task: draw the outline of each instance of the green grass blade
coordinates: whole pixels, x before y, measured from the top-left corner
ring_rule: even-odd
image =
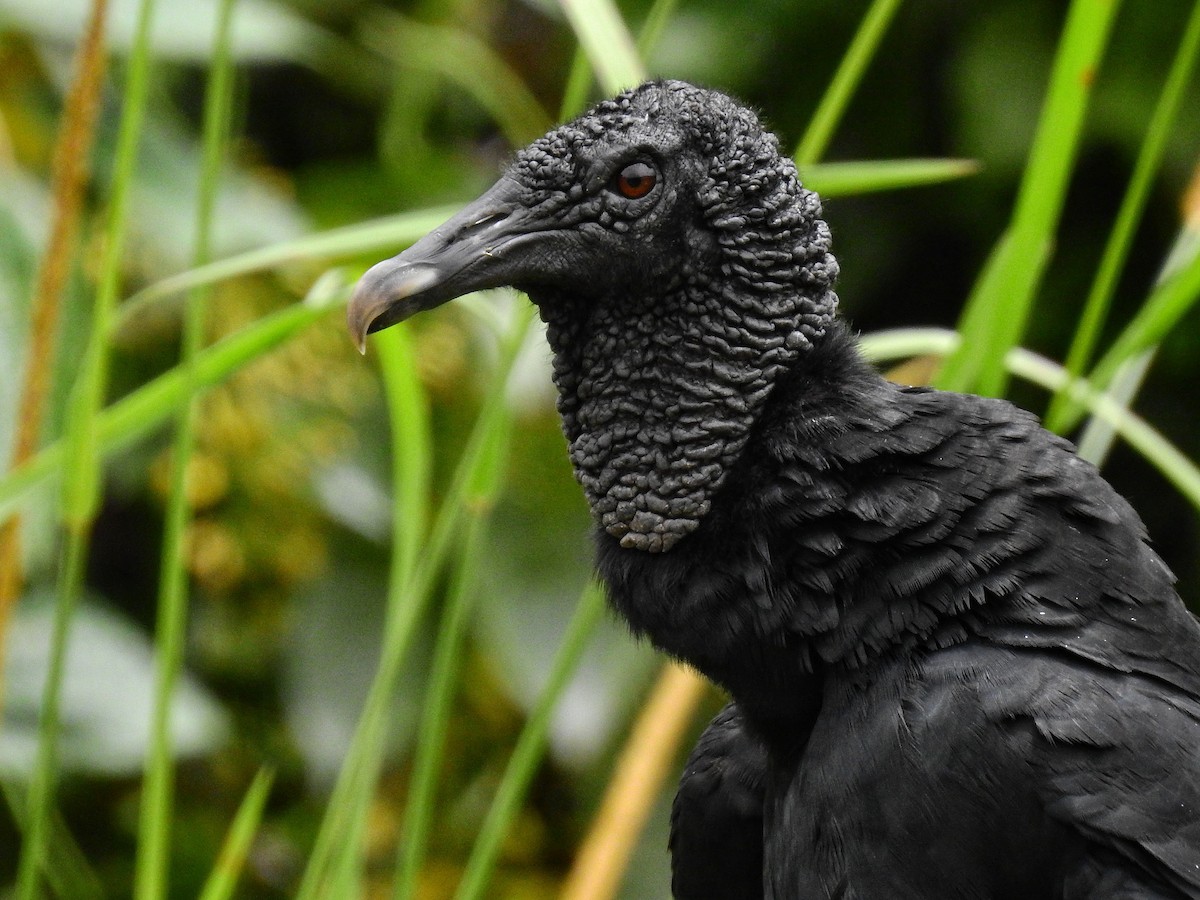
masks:
[[[1157,285],[1143,306],[1112,344],[1093,370],[1089,380],[1102,388],[1108,384],[1123,363],[1158,343],[1200,299],[1200,252],[1197,252],[1180,270]]]
[[[1193,175],[1191,186],[1185,196],[1184,224],[1171,249],[1156,281],[1162,282],[1178,273],[1200,254],[1200,165]]]
[[[1127,359],[1117,365],[1108,384],[1101,386],[1114,395],[1127,407],[1132,403],[1156,355],[1157,344],[1149,349]],[[1188,218],[1163,267],[1158,280],[1160,285],[1187,266],[1189,261],[1200,255],[1200,216],[1193,212]],[[1079,440],[1079,454],[1098,464],[1108,455],[1115,432],[1108,422],[1093,417]],[[1169,330],[1173,323],[1164,326]],[[1186,308],[1177,315],[1184,315]],[[1078,414],[1074,408],[1071,413]]]
[[[966,159],[916,159],[909,159],[807,164],[799,170],[806,187],[816,191],[824,197],[842,197],[931,185],[974,175],[981,169],[977,161]]]
[[[424,859],[429,826],[433,816],[439,764],[443,748],[475,582],[474,564],[481,556],[488,517],[501,487],[503,464],[507,457],[510,424],[506,419],[489,432],[479,463],[474,466],[462,500],[465,520],[457,567],[440,628],[419,730],[421,740],[418,745],[401,834],[403,843],[398,854],[393,896],[404,899],[413,895]],[[397,515],[397,527],[408,528]]]
[[[559,120],[564,121],[580,113],[584,110],[593,81],[593,71],[587,54],[581,45],[573,56],[572,64],[567,77],[560,107]],[[657,45],[677,5],[678,0],[655,0],[639,32],[636,43],[637,52],[641,59],[646,59]]]
[[[374,31],[372,16],[379,12],[388,15],[392,12],[376,6],[368,12],[358,30],[358,42],[368,44],[376,44],[387,61],[391,83],[376,142],[380,157],[392,170],[399,171],[422,165],[421,159],[434,150],[428,139],[434,125],[432,119],[443,96],[443,82],[447,80],[438,67],[405,64],[403,60],[397,59],[394,48],[382,45]],[[418,3],[405,5],[405,15],[420,23],[443,26],[464,24],[467,28],[479,18],[474,13],[473,0],[426,0]],[[490,48],[484,47],[485,52],[491,54]],[[475,71],[464,64],[468,72]]]
[[[1156,351],[1151,349],[1127,361],[1118,371],[1106,391],[1119,405],[1126,409],[1130,408],[1156,355]],[[1098,467],[1102,466],[1116,437],[1116,431],[1108,421],[1093,416],[1076,444],[1078,454]],[[1059,394],[1065,393],[1065,388]]]
[[[329,259],[374,252],[401,249],[435,228],[459,210],[459,205],[448,205],[407,212],[323,232],[240,254],[183,272],[154,283],[132,295],[120,308],[116,325],[118,331],[144,313],[148,307],[172,298],[182,299],[184,292],[230,278],[276,268],[292,263],[316,259]]]
[[[65,667],[70,625],[83,588],[86,567],[88,531],[72,532],[66,542],[63,561],[59,567],[50,656],[38,726],[38,748],[27,798],[25,835],[19,863],[16,896],[22,900],[37,900],[41,895],[39,884],[46,871],[46,864],[50,857],[48,846],[55,810],[54,798],[57,785],[57,755],[60,721],[61,686]]]
[[[581,45],[574,54],[566,82],[560,107],[559,120],[564,121],[581,113],[586,105],[593,80],[593,69],[585,48]],[[642,60],[646,59],[657,45],[677,5],[678,0],[655,0],[648,13],[636,40],[636,57]],[[645,65],[637,61],[629,63],[630,72],[641,72]],[[636,80],[645,80],[643,75]]]
[[[593,81],[593,72],[587,56],[581,47],[574,53],[564,89],[559,112],[559,121],[565,121],[583,112],[587,102]]]
[[[647,59],[657,46],[666,30],[668,24],[678,5],[678,0],[655,0],[644,20],[638,34],[636,42],[636,48],[641,59]]]
[[[1040,280],[1040,274],[1048,264],[1052,244],[1049,240],[1032,245],[1021,245],[1018,241],[1014,226],[1010,225],[1001,235],[988,257],[976,281],[971,298],[961,316],[958,331],[965,336],[973,335],[981,347],[980,353],[970,362],[959,362],[969,341],[964,341],[956,352],[947,359],[935,380],[942,389],[983,390],[965,378],[979,378],[984,370],[983,355],[989,351],[1003,363],[1004,356],[998,345],[993,348],[991,341],[996,340],[1003,329],[1002,322],[1006,314],[1005,298],[1012,285],[1014,272],[1024,267],[1029,278]],[[961,370],[963,381],[954,380]]]
[[[520,146],[546,131],[552,123],[548,114],[522,80],[503,59],[485,43],[461,28],[426,24],[392,13],[378,12],[370,16],[362,32],[362,39],[372,48],[398,65],[435,73],[458,85],[478,102],[502,130],[511,144]]]
[[[68,828],[60,812],[56,808],[51,814],[48,826],[46,867],[45,874],[50,889],[54,895],[75,900],[99,900],[105,896],[104,887]],[[27,826],[25,818],[28,806],[27,791],[25,785],[8,778],[1,778],[0,789],[19,831],[24,832]]]
[[[1148,462],[1162,473],[1196,509],[1200,512],[1200,468],[1144,420],[1124,407],[1120,400],[1096,388],[1095,384],[1085,379],[1073,379],[1062,366],[1023,348],[1011,348],[1004,362],[1012,373],[1053,392],[1064,389],[1091,414],[1110,423],[1121,437]],[[932,328],[910,328],[865,335],[860,343],[864,356],[877,363],[919,355],[948,356],[962,345],[962,337],[954,331]]]
[[[410,582],[416,573],[422,546],[428,535],[433,459],[429,401],[419,377],[415,350],[409,330],[401,326],[379,333],[375,342],[388,403],[393,455],[393,522],[399,579]]]
[[[196,368],[196,389],[200,391],[221,383],[241,367],[253,362],[328,315],[328,306],[298,303],[271,314],[219,341],[198,356]],[[187,390],[186,378],[181,367],[175,367],[115,403],[102,414],[97,430],[100,447],[105,450],[118,449],[164,423],[172,414]],[[331,305],[340,305],[349,297],[346,291]],[[0,482],[0,504],[4,497],[3,482]]]
[[[463,499],[464,517],[457,567],[451,586],[440,629],[419,731],[422,737],[417,749],[402,830],[402,841],[393,896],[397,898],[412,897],[424,859],[428,830],[434,814],[438,770],[445,741],[465,637],[476,586],[476,564],[483,554],[486,531],[491,512],[502,488],[504,468],[508,455],[511,422],[507,420],[488,434],[479,465],[475,466]]]
[[[1073,376],[1080,375],[1091,360],[1108,312],[1115,289],[1148,197],[1154,176],[1160,168],[1168,138],[1173,130],[1187,86],[1191,79],[1200,47],[1200,0],[1195,4],[1150,122],[1130,180],[1086,302],[1083,313],[1066,358],[1066,369]],[[1065,393],[1059,392],[1053,399],[1046,417],[1047,428],[1057,431],[1063,430],[1072,414]]]
[[[1092,86],[1120,2],[1072,1],[1052,71],[1051,79],[1011,223],[1002,242],[1004,247],[993,254],[970,298],[959,324],[965,341],[946,362],[937,380],[940,387],[997,395],[1003,393],[1007,377],[1005,354],[1020,341],[1049,256],[1077,153]]]
[[[484,895],[504,838],[544,755],[550,723],[557,704],[582,658],[583,653],[605,610],[604,589],[594,581],[583,592],[556,656],[545,688],[523,729],[468,862],[456,895],[456,900],[477,900]]]
[[[101,489],[101,474],[97,465],[98,443],[95,418],[102,404],[107,383],[108,349],[92,338],[82,360],[81,369],[68,397],[67,429],[63,441],[65,447],[62,487],[60,495],[60,515],[65,528],[70,533],[86,532],[99,506]]]
[[[326,307],[297,304],[261,319],[206,349],[197,360],[197,390],[202,391],[223,381],[240,368],[258,359],[271,349],[285,342],[326,315]],[[188,392],[182,368],[176,367],[142,386],[100,413],[95,431],[98,450],[107,457],[165,423]],[[0,517],[6,516],[30,499],[35,489],[61,473],[67,456],[64,442],[60,441],[48,446],[22,466],[0,477]],[[338,299],[344,303],[347,291]]]
[[[429,830],[435,810],[438,776],[445,746],[451,711],[475,587],[475,564],[483,552],[490,501],[480,498],[470,505],[463,529],[457,568],[450,587],[439,630],[418,732],[421,736],[416,751],[401,832],[401,842],[393,893],[396,900],[406,900],[414,896],[426,853]]]
[[[1093,384],[1086,381],[1071,382],[1066,372],[1055,363],[1021,348],[1013,355],[1012,366],[1014,374],[1052,390],[1057,389],[1064,381],[1071,385],[1069,389],[1091,414],[1110,423],[1121,437],[1148,462],[1157,469],[1200,512],[1200,468],[1146,421],[1127,409],[1120,400],[1113,399],[1108,393],[1096,390]]]
[[[648,75],[636,49],[636,44],[612,0],[559,0],[560,5],[589,60],[605,93],[614,94],[645,81]]]
[[[50,662],[39,725],[39,745],[29,795],[28,828],[18,867],[18,897],[22,900],[36,900],[43,874],[47,837],[57,783],[58,715],[70,622],[82,591],[91,526],[100,501],[100,463],[96,427],[107,386],[109,361],[108,344],[109,327],[118,292],[128,207],[146,101],[150,59],[150,30],[154,0],[142,0],[123,93],[124,105],[120,119],[104,245],[88,343],[72,391],[60,512],[66,546],[58,586]]]
[[[274,778],[274,773],[266,768],[261,768],[256,775],[245,795],[224,842],[219,856],[200,895],[200,900],[229,900],[233,897],[251,845],[261,823],[265,807]]]
[[[900,5],[900,0],[874,0],[863,19],[849,47],[844,55],[793,156],[798,166],[806,166],[816,162],[823,156],[834,131],[863,75]]]
[[[165,515],[155,639],[156,657],[154,702],[139,814],[138,842],[135,859],[134,896],[138,900],[155,900],[166,896],[171,848],[170,834],[174,799],[174,757],[170,729],[170,716],[175,688],[182,670],[186,639],[188,601],[185,538],[192,517],[187,490],[187,473],[194,446],[197,416],[197,360],[204,341],[206,290],[198,287],[191,292],[183,323],[181,368],[185,387],[177,408],[170,491]],[[231,26],[234,0],[219,0],[214,48],[206,94],[202,168],[197,201],[195,267],[209,262],[214,211],[227,138],[232,92]]]
[[[151,24],[153,19],[154,0],[140,0],[135,40],[122,96],[124,105],[119,125],[114,170],[100,271],[88,344],[74,388],[68,436],[69,457],[64,486],[63,516],[67,522],[86,523],[92,519],[99,502],[99,459],[95,451],[95,421],[107,391],[109,359],[108,340],[119,293],[129,200],[135,173],[149,82]]]
[[[891,329],[862,335],[859,340],[859,348],[865,358],[874,365],[884,365],[895,361],[918,356],[947,356],[961,344],[961,336],[947,329],[930,327],[912,327]]]
[[[489,436],[504,428],[509,413],[504,398],[508,377],[535,314],[531,303],[517,308],[509,331],[502,341],[499,365],[423,551],[419,566],[409,581],[401,580],[398,561],[400,550],[394,550],[383,647],[379,665],[345,763],[333,792],[298,893],[298,900],[324,897],[346,854],[358,852],[344,840],[366,816],[381,760],[386,721],[400,668],[443,565],[462,522],[467,496],[481,466],[485,465]]]
[[[414,584],[422,548],[428,536],[433,460],[429,402],[419,377],[413,340],[406,325],[380,332],[375,341],[387,398],[392,450],[392,483],[393,583]],[[340,896],[359,892],[359,850],[365,839],[366,809],[353,821],[332,864],[331,882]],[[370,753],[370,763],[360,763],[361,772],[378,772],[383,750],[381,744]]]

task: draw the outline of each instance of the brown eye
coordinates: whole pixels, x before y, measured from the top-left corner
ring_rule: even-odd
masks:
[[[615,180],[616,191],[628,199],[638,199],[647,195],[654,187],[657,181],[657,173],[654,167],[644,162],[635,162],[626,166],[620,171]]]

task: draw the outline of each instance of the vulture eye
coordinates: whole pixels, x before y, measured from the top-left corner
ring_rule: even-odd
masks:
[[[639,199],[645,196],[653,189],[657,182],[658,174],[655,168],[648,163],[639,161],[625,166],[618,174],[614,182],[615,189],[622,196],[628,199]]]

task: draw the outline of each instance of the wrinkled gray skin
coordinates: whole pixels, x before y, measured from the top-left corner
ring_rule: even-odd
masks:
[[[574,469],[599,524],[627,548],[664,552],[697,527],[777,378],[829,326],[837,301],[830,287],[838,271],[817,196],[801,187],[794,168],[751,113],[724,96],[677,82],[624,94],[529,145],[494,189],[421,244],[402,254],[406,267],[388,260],[366,277],[351,312],[351,328],[361,335],[417,310],[392,305],[405,277],[418,289],[421,309],[443,300],[471,278],[473,287],[512,283],[529,293],[548,325],[559,403]],[[628,200],[612,184],[624,166],[643,159],[659,169],[657,186],[644,198]],[[445,270],[446,245],[461,251],[461,273]],[[435,255],[442,268],[436,277],[421,262]],[[434,292],[426,291],[422,276],[439,280]]]

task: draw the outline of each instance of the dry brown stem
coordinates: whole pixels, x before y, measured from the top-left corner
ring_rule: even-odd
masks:
[[[683,738],[708,687],[708,683],[692,670],[675,663],[667,663],[643,708],[619,759],[603,801],[564,885],[562,900],[607,900],[615,895],[621,884],[632,852],[677,755]]]
[[[31,457],[37,449],[52,372],[62,291],[70,270],[84,192],[90,173],[89,161],[106,62],[103,37],[107,0],[93,0],[90,17],[76,56],[76,74],[65,103],[62,126],[55,149],[52,172],[53,196],[51,230],[37,275],[33,297],[31,327],[10,467],[16,467]],[[5,641],[12,612],[23,585],[19,514],[14,514],[0,525],[0,673],[3,669]],[[0,708],[3,701],[3,682],[0,674]]]

